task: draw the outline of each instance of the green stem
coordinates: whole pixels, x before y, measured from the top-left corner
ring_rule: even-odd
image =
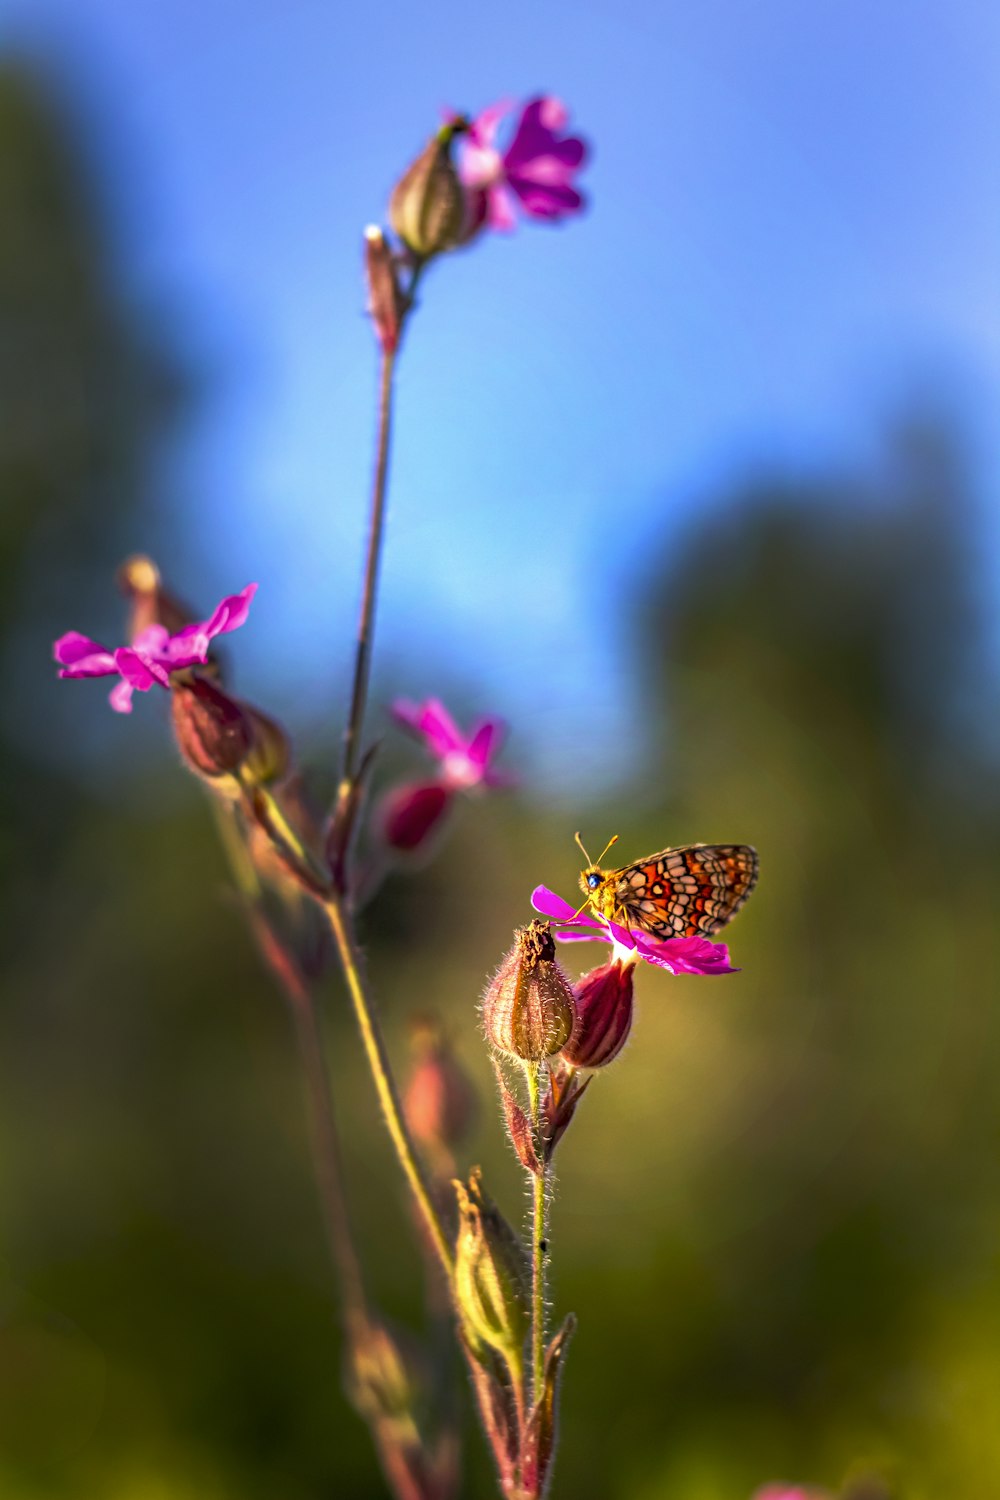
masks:
[[[360,957],[355,944],[348,917],[339,895],[333,894],[322,903],[330,923],[384,1118],[397,1156],[415,1198],[432,1245],[450,1284],[454,1266],[454,1259],[422,1165],[413,1144],[405,1119],[379,1023],[366,989]]]
[[[543,1164],[542,1174],[532,1174],[532,1278],[531,1301],[531,1358],[532,1378],[531,1401],[536,1404],[541,1398],[544,1385],[545,1287],[545,1252],[546,1170]],[[531,1125],[539,1161],[543,1161],[540,1121],[540,1064],[526,1062],[525,1069],[528,1088]]]
[[[368,1310],[359,1257],[355,1246],[344,1185],[342,1163],[332,1097],[314,996],[292,955],[276,933],[262,906],[260,882],[231,808],[211,797],[212,808],[233,876],[244,902],[246,914],[263,956],[293,1016],[310,1116],[313,1164],[331,1259],[338,1282],[341,1312],[345,1331],[355,1337],[368,1325]]]

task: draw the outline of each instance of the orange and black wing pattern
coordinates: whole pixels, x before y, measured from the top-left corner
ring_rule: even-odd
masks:
[[[723,928],[741,908],[754,888],[758,874],[757,852],[750,846],[698,844],[667,849],[608,875],[608,882],[615,906],[628,918],[626,925],[644,930],[661,939],[698,935],[710,937]]]

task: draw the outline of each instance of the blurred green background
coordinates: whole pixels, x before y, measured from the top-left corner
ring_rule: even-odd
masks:
[[[538,880],[569,894],[577,871],[573,828],[597,844],[617,830],[624,860],[667,842],[750,840],[761,850],[762,885],[730,934],[739,975],[714,981],[641,973],[638,1022],[626,1054],[593,1086],[561,1151],[553,1233],[553,1307],[581,1318],[567,1368],[556,1495],[620,1500],[738,1500],[772,1476],[835,1485],[857,1464],[882,1470],[909,1496],[967,1500],[1000,1491],[1000,1127],[997,915],[1000,883],[996,742],[984,729],[997,695],[983,619],[970,583],[977,536],[975,455],[954,411],[930,404],[901,411],[862,470],[831,461],[828,478],[734,481],[653,556],[632,596],[601,597],[580,627],[582,650],[608,610],[623,618],[645,752],[628,793],[564,805],[523,790],[464,806],[438,859],[385,888],[364,929],[393,1055],[405,1059],[408,1017],[433,1005],[447,1016],[486,1102],[469,1153],[513,1217],[524,1191],[499,1129],[475,1005]],[[159,455],[197,398],[198,377],[120,292],[104,211],[60,110],[24,69],[0,73],[0,614],[7,685],[0,742],[4,959],[0,1018],[0,1493],[18,1500],[291,1500],[384,1494],[366,1432],[341,1399],[337,1334],[288,1020],[243,931],[199,788],[177,773],[160,702],[143,702],[126,735],[96,703],[101,688],[37,687],[50,637],[112,619],[112,579]],[[389,1317],[419,1327],[421,1270],[342,990],[334,978],[323,989],[330,1061],[349,1142],[348,1174],[377,1296]],[[469,1496],[492,1493],[481,1444],[468,1424]],[[563,691],[560,664],[530,663],[543,694]],[[304,754],[329,768],[334,726]]]

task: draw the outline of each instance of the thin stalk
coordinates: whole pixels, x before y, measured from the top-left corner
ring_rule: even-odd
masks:
[[[314,997],[294,958],[279,939],[260,904],[262,894],[259,879],[230,809],[213,797],[210,804],[234,879],[244,901],[247,917],[267,965],[290,1010],[294,1023],[311,1123],[313,1163],[329,1251],[338,1284],[341,1313],[345,1331],[356,1336],[368,1323],[368,1310],[359,1257],[355,1246],[345,1192],[340,1149],[332,1098]]]
[[[303,983],[297,992],[289,985],[285,991],[293,1017],[312,1120],[314,1165],[329,1249],[340,1283],[342,1312],[345,1328],[356,1335],[367,1326],[369,1319],[360,1263],[352,1234],[344,1187],[342,1162],[327,1069],[314,997],[309,987]]]
[[[379,388],[376,457],[372,488],[368,542],[361,600],[351,701],[343,744],[339,804],[343,806],[355,779],[369,683],[380,563],[383,541],[390,444],[395,350],[382,353]]]
[[[334,894],[322,903],[330,923],[383,1114],[395,1151],[417,1203],[432,1245],[450,1284],[454,1265],[454,1259],[423,1168],[413,1144],[404,1116],[380,1026],[367,992],[360,961],[347,916],[339,896]]]
[[[545,1286],[545,1252],[546,1170],[543,1164],[541,1174],[532,1173],[532,1278],[531,1301],[531,1361],[532,1377],[531,1400],[534,1404],[541,1398],[544,1382]],[[544,1162],[540,1126],[540,1068],[538,1063],[525,1064],[528,1089],[531,1126],[539,1162]]]

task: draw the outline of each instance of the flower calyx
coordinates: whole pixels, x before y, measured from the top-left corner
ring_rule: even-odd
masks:
[[[465,215],[465,193],[452,157],[454,140],[468,129],[468,120],[458,117],[443,125],[403,174],[392,191],[389,203],[389,217],[393,229],[414,256],[422,262],[453,248],[459,243]]]
[[[537,1063],[560,1051],[571,1035],[575,1021],[575,1003],[571,983],[555,958],[555,946],[548,924],[537,920],[516,932],[514,943],[487,988],[483,1004],[483,1021],[487,1039],[498,1051],[528,1063]]]
[[[529,1305],[530,1263],[526,1247],[482,1186],[481,1173],[477,1167],[466,1182],[454,1181],[458,1211],[454,1287],[462,1328],[473,1355],[479,1358],[491,1351],[502,1356],[515,1385],[520,1382],[523,1365],[524,1347],[530,1324]]]

